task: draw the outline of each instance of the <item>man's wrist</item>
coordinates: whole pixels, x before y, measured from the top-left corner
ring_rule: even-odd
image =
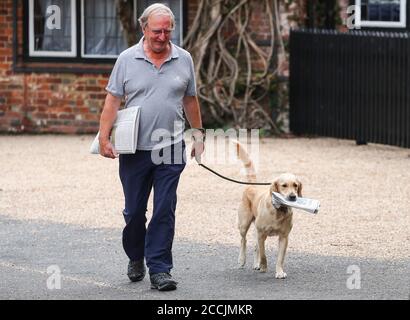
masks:
[[[99,137],[99,142],[101,143],[105,143],[110,141],[110,140],[109,136],[101,135]]]
[[[108,140],[109,138],[109,136],[107,135],[102,135],[100,132],[99,136],[99,140]]]
[[[99,141],[101,142],[105,142],[109,141],[111,136],[112,130],[112,128],[108,130],[105,128],[99,130]]]
[[[205,132],[206,132],[204,128],[192,128],[192,136],[195,142],[201,141],[199,142],[205,142],[206,137]]]

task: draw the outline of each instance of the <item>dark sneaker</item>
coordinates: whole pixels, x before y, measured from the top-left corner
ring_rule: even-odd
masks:
[[[150,277],[151,285],[151,289],[157,289],[160,291],[168,291],[175,290],[177,287],[177,282],[173,280],[170,274],[168,273],[157,273],[155,274],[151,274]]]
[[[144,263],[144,259],[140,259],[142,260],[132,261],[130,259],[128,266],[128,270],[127,274],[130,280],[133,282],[141,281],[145,277],[146,271],[145,265]]]

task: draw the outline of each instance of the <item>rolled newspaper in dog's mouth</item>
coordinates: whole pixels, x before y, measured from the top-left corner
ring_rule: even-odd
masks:
[[[318,200],[312,199],[307,198],[297,197],[297,199],[293,201],[287,200],[284,196],[279,193],[275,192],[272,192],[272,203],[274,206],[277,205],[281,205],[298,209],[304,210],[310,213],[317,214],[320,207],[320,203]]]

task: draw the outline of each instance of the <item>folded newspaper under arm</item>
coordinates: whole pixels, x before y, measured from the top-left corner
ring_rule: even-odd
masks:
[[[127,108],[117,112],[117,117],[113,125],[112,132],[111,130],[110,140],[118,154],[131,154],[135,153],[137,145],[138,137],[138,133],[140,113],[140,106],[131,106]],[[99,131],[94,139],[90,148],[90,153],[95,154],[99,154]]]
[[[312,199],[307,198],[297,197],[297,200],[293,201],[291,201],[287,200],[284,196],[279,193],[275,192],[272,192],[272,202],[274,205],[277,204],[292,207],[298,209],[304,210],[311,213],[316,214],[317,214],[320,207],[320,203],[318,200]]]

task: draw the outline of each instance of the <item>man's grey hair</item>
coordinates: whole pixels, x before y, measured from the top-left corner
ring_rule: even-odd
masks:
[[[171,29],[173,30],[175,26],[175,18],[173,13],[169,7],[161,3],[154,3],[145,9],[141,16],[140,16],[138,20],[143,31],[147,25],[148,21],[148,18],[152,15],[168,15],[171,19]]]

